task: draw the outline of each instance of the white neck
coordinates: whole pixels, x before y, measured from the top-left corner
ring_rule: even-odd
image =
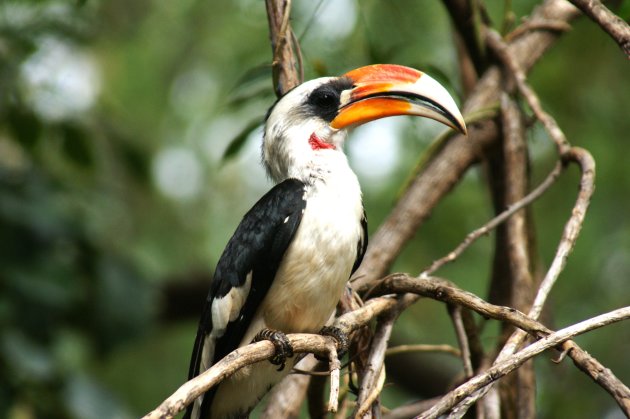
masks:
[[[317,179],[323,180],[326,178],[337,179],[344,176],[356,177],[350,168],[346,157],[343,151],[343,146],[346,136],[346,132],[341,130],[334,130],[318,121],[311,121],[298,125],[292,125],[290,120],[269,121],[262,147],[262,159],[268,173],[275,182],[280,182],[288,178],[296,178],[308,184]],[[321,149],[316,149],[309,143],[309,139],[314,132],[321,139],[335,148]]]

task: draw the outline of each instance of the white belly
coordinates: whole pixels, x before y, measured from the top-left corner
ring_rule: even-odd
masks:
[[[361,220],[363,213],[360,189],[354,173],[346,177],[344,183],[314,185],[307,195],[307,206],[295,236],[279,268],[272,285],[241,342],[241,346],[250,343],[256,334],[264,328],[276,329],[286,333],[304,332],[317,333],[326,323],[335,309],[356,259],[357,249],[362,232]],[[219,386],[212,407],[215,417],[220,417],[244,407],[253,406],[264,393],[290,371],[294,360],[287,360],[285,370],[276,372],[277,367],[267,362],[259,363],[242,369]]]
[[[332,188],[328,185],[315,189],[308,199],[306,209],[299,227],[259,313],[266,327],[287,332],[317,332],[323,327],[333,311],[350,276],[357,254],[357,247],[362,233],[361,220],[363,212],[359,188],[352,194],[348,194],[348,188]]]

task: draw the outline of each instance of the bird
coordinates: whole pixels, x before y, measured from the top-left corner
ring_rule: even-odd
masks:
[[[262,362],[243,368],[200,396],[188,408],[184,418],[229,419],[246,417],[269,389],[289,372],[293,364],[291,347],[286,337],[288,333],[325,333],[343,341],[336,331],[326,326],[351,276],[360,265],[368,243],[366,219],[359,182],[348,161],[343,149],[349,130],[358,125],[389,116],[412,115],[431,118],[461,133],[466,133],[465,122],[454,100],[445,88],[427,74],[413,68],[395,64],[374,64],[351,70],[338,77],[323,77],[304,82],[286,93],[273,104],[266,116],[261,150],[263,166],[275,184],[244,216],[219,259],[199,323],[189,369],[189,379],[194,378],[235,349],[261,339],[272,340],[277,354],[268,362]]]

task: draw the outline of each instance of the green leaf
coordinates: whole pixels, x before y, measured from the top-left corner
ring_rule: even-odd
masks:
[[[271,96],[273,92],[270,81],[271,66],[265,64],[251,68],[244,73],[238,80],[236,84],[229,94],[229,99],[226,105],[237,107],[252,100],[257,97]]]
[[[222,161],[224,162],[236,156],[241,150],[245,144],[247,139],[252,132],[260,126],[263,118],[264,117],[260,116],[255,118],[248,123],[236,137],[231,140],[222,157]]]

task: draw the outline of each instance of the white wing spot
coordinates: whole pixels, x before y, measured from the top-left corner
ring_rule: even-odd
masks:
[[[289,216],[288,216],[284,219],[283,223],[287,224],[286,223],[288,222],[289,218]]]
[[[227,295],[221,298],[215,298],[211,305],[212,321],[213,328],[211,335],[216,337],[220,337],[224,334],[228,321],[230,313],[232,309],[232,299],[230,295],[231,291]]]

